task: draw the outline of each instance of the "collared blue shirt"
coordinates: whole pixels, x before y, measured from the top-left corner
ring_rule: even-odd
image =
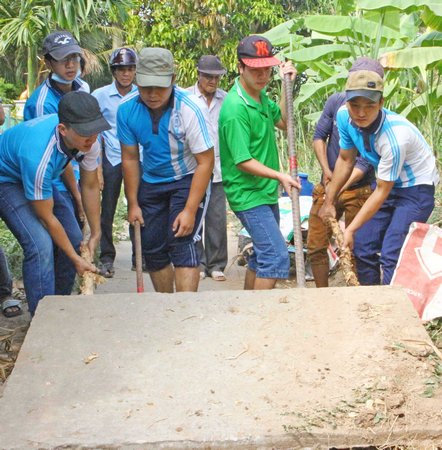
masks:
[[[59,122],[57,114],[50,114],[25,122],[11,128],[4,133],[0,140],[0,183],[19,183],[23,185],[26,198],[30,200],[43,200],[52,198],[52,189],[53,181],[61,175],[69,159],[63,150],[61,141],[57,130],[57,126]],[[80,164],[85,170],[95,170],[97,163],[97,151],[91,150],[84,157]]]
[[[120,105],[122,99],[133,93],[138,91],[138,88],[134,85],[129,93],[123,96],[119,93],[114,81],[113,83],[102,87],[95,90],[92,94],[97,100],[103,115],[112,128],[101,133],[101,138],[104,144],[105,152],[107,158],[113,167],[121,163],[121,149],[119,140],[117,136],[117,124],[116,119],[118,106]]]
[[[434,185],[438,183],[439,179],[433,151],[417,128],[410,122],[400,115],[383,108],[384,119],[380,124],[377,130],[369,136],[370,144],[370,152],[365,148],[362,131],[352,123],[347,109],[344,105],[339,111],[337,117],[337,122],[340,138],[340,145],[342,149],[357,149],[365,159],[369,161],[375,168],[379,179],[385,181],[395,181],[394,186],[400,188],[409,187],[417,185]]]
[[[201,153],[213,148],[213,140],[211,136],[211,127],[207,127],[207,123],[210,121],[207,106],[196,97],[188,92],[174,85],[173,92],[173,106],[168,107],[161,116],[158,126],[158,132],[154,132],[151,116],[147,107],[142,101],[138,93],[133,93],[122,100],[117,113],[117,135],[122,144],[130,146],[141,145],[143,153],[143,180],[150,183],[163,183],[178,180],[194,172],[197,165],[194,154]]]

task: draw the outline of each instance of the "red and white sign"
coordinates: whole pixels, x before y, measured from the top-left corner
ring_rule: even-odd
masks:
[[[424,320],[431,320],[442,316],[442,229],[436,226],[422,223],[413,222],[410,227],[409,232],[402,248],[398,263],[390,285],[399,286],[403,286],[419,315]]]

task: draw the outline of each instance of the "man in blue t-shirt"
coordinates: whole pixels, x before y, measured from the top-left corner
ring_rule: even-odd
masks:
[[[116,119],[118,106],[123,98],[137,92],[137,87],[133,84],[134,80],[137,60],[137,55],[133,49],[123,47],[113,51],[109,61],[109,66],[114,79],[112,83],[97,89],[92,94],[98,101],[104,116],[113,128],[102,133],[99,139],[102,151],[101,165],[103,182],[102,194],[101,225],[102,234],[100,244],[100,254],[101,274],[107,278],[114,277],[114,262],[116,255],[116,251],[113,241],[113,223],[116,209],[121,190],[123,176],[122,171],[121,148],[117,135]]]
[[[339,153],[339,135],[336,123],[336,116],[339,109],[345,102],[345,93],[336,93],[329,97],[315,129],[313,140],[313,146],[317,159],[323,171],[321,181],[315,187],[312,194],[313,202],[309,217],[308,237],[307,239],[308,257],[311,265],[316,287],[328,287],[329,261],[328,252],[330,232],[318,214],[324,202],[326,188],[331,179]],[[336,203],[337,219],[344,215],[346,227],[348,226],[372,192],[371,184],[374,180],[374,171],[370,164],[358,155],[352,175],[346,185],[342,188]],[[357,239],[354,246],[358,245]]]
[[[381,282],[381,266],[383,274],[382,284],[390,284],[399,256],[401,248],[412,222],[425,222],[429,217],[434,207],[434,198],[435,186],[439,180],[433,152],[417,128],[403,117],[383,108],[383,80],[376,71],[377,61],[371,60],[363,69],[350,73],[346,85],[346,106],[338,112],[337,121],[340,138],[340,152],[320,215],[324,218],[335,213],[334,203],[339,193],[351,175],[358,151],[377,171],[377,184],[375,189],[344,233],[344,246],[353,247],[355,233],[358,232],[359,245],[355,252],[359,281],[365,285],[375,285]]]
[[[128,203],[128,219],[131,224],[138,220],[142,226],[142,238],[143,256],[156,292],[174,292],[174,284],[177,291],[196,291],[199,283],[199,259],[196,247],[206,206],[205,193],[210,181],[214,163],[213,142],[207,124],[210,120],[207,108],[197,97],[174,85],[175,78],[173,57],[170,51],[162,48],[145,48],[140,52],[136,75],[136,80],[139,92],[122,101],[117,112],[117,132],[121,145],[125,191]],[[139,145],[143,152],[142,174],[140,178]]]
[[[52,114],[24,122],[6,131],[0,140],[0,216],[17,239],[24,251],[23,278],[30,313],[34,314],[40,299],[47,295],[70,295],[77,271],[80,275],[87,271],[96,271],[96,267],[82,259],[78,253],[81,240],[81,232],[73,214],[59,217],[54,206],[61,201],[58,191],[53,188],[53,181],[61,174],[73,158],[80,162],[80,180],[85,211],[92,233],[88,242],[89,251],[93,255],[100,238],[100,215],[99,188],[97,176],[98,155],[97,146],[93,147],[99,133],[111,127],[102,116],[97,100],[89,94],[82,92],[72,92],[65,95],[60,102],[58,115]],[[64,258],[58,258],[54,266],[53,243],[63,252]]]
[[[68,31],[60,30],[51,33],[45,37],[42,46],[42,52],[49,75],[34,91],[26,102],[23,113],[25,121],[49,114],[56,114],[58,110],[58,105],[64,94],[73,91],[83,91],[89,93],[89,85],[80,78],[81,72],[81,59],[83,52],[76,39]],[[54,181],[55,188],[68,200],[67,205],[71,203],[80,221],[84,221],[84,213],[80,192],[78,188],[79,170],[77,162],[73,161],[66,167],[62,177]]]

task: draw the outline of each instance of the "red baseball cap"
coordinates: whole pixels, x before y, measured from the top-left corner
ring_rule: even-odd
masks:
[[[254,35],[246,37],[239,42],[237,49],[237,53],[238,59],[242,61],[245,65],[256,68],[277,66],[282,62],[274,56],[274,50],[270,41],[262,36]]]

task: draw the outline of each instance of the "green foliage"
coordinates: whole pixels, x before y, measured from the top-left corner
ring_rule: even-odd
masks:
[[[5,103],[12,103],[14,99],[17,99],[22,89],[22,86],[17,86],[11,83],[7,83],[3,78],[0,78],[0,98],[2,98],[4,104]]]
[[[281,47],[281,56],[294,61],[299,71],[304,71],[309,77],[295,102],[295,109],[301,110],[298,128],[303,136],[309,133],[312,119],[317,118],[316,111],[321,110],[326,99],[331,93],[343,90],[349,67],[358,56],[377,57],[386,69],[384,97],[387,107],[401,113],[418,126],[434,149],[440,152],[442,141],[439,124],[442,118],[442,90],[440,86],[442,66],[442,35],[438,28],[438,20],[442,20],[442,5],[439,1],[415,0],[358,0],[352,9],[348,3],[337,1],[336,8],[342,14],[316,15],[307,15],[292,18],[265,33],[270,40]],[[421,32],[429,23],[429,17],[436,28]],[[299,139],[301,147],[304,140]],[[442,152],[437,156],[442,159]]]
[[[128,12],[134,4],[131,0],[105,0],[101,1],[87,0],[68,1],[64,0],[0,0],[0,54],[5,54],[18,48],[27,48],[27,83],[30,92],[36,85],[38,65],[37,53],[45,36],[56,29],[65,29],[71,31],[77,39],[81,40],[83,34],[89,32],[93,34],[100,32],[103,38],[107,34],[121,32],[118,28],[112,27],[109,21],[110,17],[116,18],[117,16],[124,20],[128,17]]]
[[[158,46],[170,49],[173,53],[178,69],[178,84],[188,86],[194,83],[196,78],[195,63],[202,54],[218,54],[232,76],[236,71],[236,47],[239,41],[243,36],[254,33],[261,33],[284,20],[284,11],[281,3],[268,0],[217,0],[199,1],[191,3],[182,0],[174,1],[166,1],[153,0],[138,2],[138,22],[131,22],[132,29],[128,31],[129,44],[141,44],[148,46]]]
[[[23,257],[21,248],[19,244],[15,238],[6,226],[3,221],[0,221],[0,246],[4,251],[7,258],[8,264],[10,271],[14,278],[21,278],[22,274],[22,265]]]

